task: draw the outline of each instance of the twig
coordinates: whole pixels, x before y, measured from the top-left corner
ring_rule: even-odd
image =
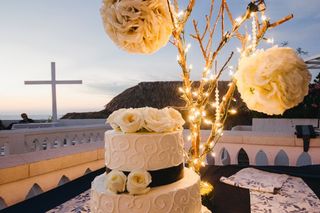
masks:
[[[209,16],[206,16],[206,24],[205,29],[201,37],[201,40],[203,40],[210,26],[210,24],[212,17],[214,6],[214,0],[211,0],[211,2]]]
[[[194,19],[193,22],[193,24],[196,35],[190,35],[198,41],[200,48],[204,58],[206,59],[207,55],[206,56],[206,52],[203,45],[202,40],[200,37],[200,33],[198,28],[197,23]]]
[[[293,14],[291,14],[271,24],[268,20],[265,20],[262,25],[262,26],[258,32],[257,35],[257,40],[259,40],[263,38],[267,30],[275,27],[288,21],[293,18]]]
[[[180,23],[179,22],[179,26],[177,30],[177,33],[181,33],[182,32],[187,21],[193,9],[195,2],[195,0],[190,0],[186,10]]]

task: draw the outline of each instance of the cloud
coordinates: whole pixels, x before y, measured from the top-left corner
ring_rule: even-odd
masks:
[[[93,83],[88,83],[86,86],[90,89],[88,90],[93,90],[99,93],[106,94],[114,96],[122,92],[126,89],[135,85],[134,83],[126,82],[106,82],[102,83],[102,82],[99,83],[95,82],[91,82]]]

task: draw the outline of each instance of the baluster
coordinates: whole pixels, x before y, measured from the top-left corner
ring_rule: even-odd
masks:
[[[10,151],[9,143],[4,143],[3,149],[3,153],[5,157],[6,156],[9,155]]]

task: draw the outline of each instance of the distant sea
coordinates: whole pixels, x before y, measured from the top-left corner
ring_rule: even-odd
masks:
[[[20,114],[0,114],[0,120],[19,120],[21,119]],[[28,114],[28,117],[35,120],[46,120],[52,115],[48,114]],[[62,117],[64,115],[62,114],[57,116],[59,117],[58,118]]]

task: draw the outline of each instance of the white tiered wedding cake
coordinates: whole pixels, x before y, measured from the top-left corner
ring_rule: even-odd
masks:
[[[108,121],[115,130],[105,132],[105,159],[107,172],[95,178],[92,183],[90,208],[93,213],[102,213],[106,212],[123,213],[142,213],[146,212],[155,213],[173,212],[190,213],[211,212],[201,205],[200,184],[200,177],[192,170],[184,167],[184,150],[182,130],[182,126],[184,122],[179,112],[171,108],[165,108],[161,110],[150,108],[142,108],[138,109],[122,109],[115,112],[109,116]]]

